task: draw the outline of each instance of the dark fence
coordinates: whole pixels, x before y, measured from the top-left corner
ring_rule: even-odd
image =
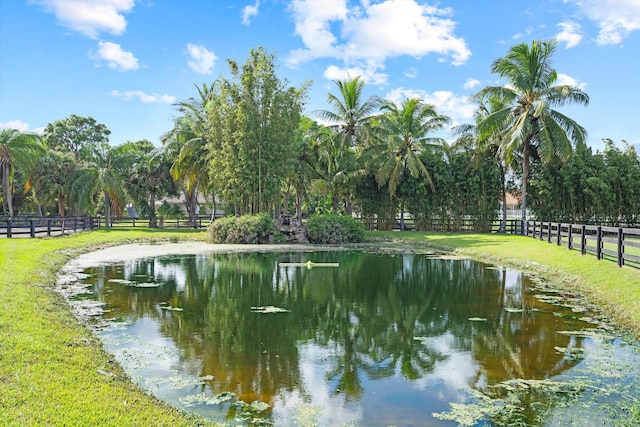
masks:
[[[206,228],[211,221],[211,215],[200,215],[202,216],[197,216],[195,222],[189,220],[184,218],[166,218],[157,220],[157,226],[161,228],[192,228],[197,229]],[[137,218],[119,217],[117,218],[112,218],[110,222],[111,227],[149,227],[149,218]],[[106,227],[106,219],[103,217],[99,219],[99,228]],[[221,217],[217,215],[216,218]]]
[[[565,245],[571,250],[577,250],[584,254],[594,254],[598,260],[609,258],[616,261],[619,266],[629,265],[640,268],[640,229],[634,228],[617,227],[532,221],[528,225],[528,236],[559,245]]]
[[[30,238],[56,235],[86,230],[91,230],[99,228],[99,218],[95,217],[47,217],[25,216],[16,216],[12,217],[0,217],[0,237],[5,237],[9,238],[18,237],[32,237]]]
[[[431,232],[467,232],[471,233],[484,232],[489,232],[496,233],[502,231],[511,234],[522,234],[522,220],[509,219],[505,221],[505,229],[501,230],[501,220],[495,220],[491,222],[490,226],[484,225],[480,227],[479,222],[471,219],[436,218],[422,219],[405,218],[403,231],[414,231],[412,230]],[[402,230],[401,222],[399,218],[392,219],[370,218],[359,219],[368,230]]]

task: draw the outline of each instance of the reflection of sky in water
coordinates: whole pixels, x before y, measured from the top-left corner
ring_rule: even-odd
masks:
[[[372,330],[369,340],[381,340],[369,349],[383,348],[379,361],[365,351],[353,350],[352,358],[362,394],[349,395],[339,388],[346,346],[332,335],[342,328],[338,323],[319,334],[328,339],[317,341],[305,328],[298,331],[307,338],[302,342],[299,335],[285,345],[297,349],[292,382],[281,382],[272,398],[274,425],[285,427],[299,425],[299,418],[311,413],[320,426],[364,425],[379,426],[395,425],[436,426],[452,424],[432,417],[432,413],[450,410],[450,402],[471,403],[469,388],[485,389],[497,381],[505,380],[508,369],[500,370],[507,357],[500,351],[509,350],[519,368],[546,367],[544,358],[552,358],[560,378],[588,375],[582,369],[611,358],[611,367],[629,359],[627,349],[617,347],[604,351],[601,341],[587,337],[563,336],[557,330],[585,327],[574,319],[566,323],[553,313],[510,313],[504,308],[524,308],[533,303],[521,273],[501,267],[484,271],[490,282],[475,293],[470,291],[474,282],[458,270],[432,267],[438,262],[411,255],[397,257],[396,270],[377,282],[378,276],[386,273],[379,257],[362,269],[370,275],[362,295],[356,294],[356,303],[341,299],[356,291],[357,286],[331,286],[350,282],[344,278],[333,283],[333,279],[341,270],[278,268],[276,259],[264,261],[271,269],[263,286],[272,288],[271,298],[286,298],[281,301],[291,313],[278,314],[283,322],[305,309],[312,313],[312,304],[320,303],[319,313],[309,318],[322,326],[329,307],[342,314],[335,319],[346,319],[348,335],[357,344],[357,334]],[[256,280],[255,276],[241,276],[235,285],[228,271],[241,270],[237,258],[220,265],[205,257],[195,257],[190,271],[180,259],[148,260],[144,263],[129,262],[119,269],[124,277],[149,275],[143,279],[160,283],[172,282],[174,287],[163,285],[156,289],[134,289],[114,282],[113,288],[123,293],[110,296],[115,301],[126,301],[127,291],[151,312],[137,312],[130,323],[118,323],[100,333],[105,346],[125,368],[133,380],[163,400],[218,421],[223,421],[230,404],[206,404],[216,394],[227,390],[212,390],[216,381],[208,382],[205,362],[217,351],[200,350],[206,334],[191,328],[203,321],[201,310],[217,319],[228,311],[217,311],[228,305],[230,313],[242,311],[234,305],[241,297],[255,306],[256,287],[250,293],[232,293]],[[407,293],[406,289],[391,280],[413,277],[425,294],[438,285],[426,311],[413,319],[410,308],[420,307],[421,296]],[[570,364],[543,340],[565,338],[564,346],[589,352],[584,361]],[[408,380],[402,366],[404,352],[409,352],[415,363],[422,355],[433,363],[427,367],[417,366],[417,377]],[[198,293],[200,283],[192,283],[194,275],[208,282],[206,297]],[[371,322],[371,312],[363,308],[365,300],[376,302],[377,317]],[[392,363],[389,373],[377,376],[367,371]],[[469,260],[443,260],[447,264],[469,267],[475,265]],[[101,292],[105,274],[98,270],[96,291]],[[185,308],[184,312],[172,312],[161,308],[174,304]],[[406,312],[383,311],[393,304],[407,308]],[[431,283],[424,275],[434,269],[440,276]],[[637,372],[637,365],[620,368],[618,372]],[[187,330],[177,326],[188,319],[194,323]],[[463,302],[463,312],[456,312],[454,300]],[[469,320],[477,314],[490,318],[479,322]],[[267,328],[272,317],[260,317]],[[496,307],[483,306],[497,300]],[[296,298],[304,303],[296,309]],[[450,291],[445,278],[452,280]],[[281,351],[276,347],[267,347],[271,351]],[[178,335],[184,342],[176,344]]]

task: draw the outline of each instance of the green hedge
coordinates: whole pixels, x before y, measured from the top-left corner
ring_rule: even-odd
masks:
[[[211,223],[208,230],[210,240],[215,243],[240,243],[244,244],[267,243],[272,243],[274,239],[275,223],[273,219],[267,214],[258,214],[256,215],[246,215],[239,217],[231,216],[219,219]]]
[[[312,243],[325,244],[352,243],[362,242],[364,238],[364,228],[362,224],[350,216],[343,216],[329,214],[321,215],[311,216],[307,224],[307,231],[309,239]]]

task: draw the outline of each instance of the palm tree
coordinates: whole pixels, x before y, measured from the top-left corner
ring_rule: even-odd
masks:
[[[380,98],[373,96],[363,100],[362,93],[366,83],[359,76],[343,80],[333,80],[339,90],[339,95],[328,94],[328,103],[333,110],[319,110],[315,112],[321,119],[328,123],[326,131],[321,131],[318,140],[320,144],[322,156],[321,162],[325,167],[325,181],[329,182],[333,193],[333,208],[336,213],[338,206],[339,190],[345,192],[347,214],[351,212],[351,193],[348,189],[349,179],[356,170],[355,163],[351,161],[357,149],[368,145],[372,142],[374,118],[380,104]]]
[[[362,100],[362,93],[366,83],[358,77],[345,80],[333,80],[339,89],[339,96],[330,93],[328,96],[328,103],[333,109],[332,111],[328,110],[322,110],[316,111],[320,118],[329,123],[330,127],[345,137],[349,143],[348,145],[359,145],[366,144],[370,141],[371,133],[371,124],[375,113],[378,109],[380,101],[377,97],[370,97],[366,100]]]
[[[376,169],[375,176],[379,186],[388,184],[389,194],[393,199],[405,173],[409,172],[415,179],[422,175],[431,185],[431,177],[429,172],[418,155],[430,146],[441,148],[446,147],[446,141],[442,138],[430,136],[432,133],[441,129],[451,121],[448,117],[437,113],[433,105],[425,104],[421,99],[405,99],[399,108],[394,102],[385,101],[381,108],[385,112],[380,118],[379,128],[381,135],[376,144],[371,146],[365,153],[365,158],[371,157],[370,166]],[[404,229],[404,197],[401,201],[401,229]]]
[[[73,201],[77,202],[80,210],[91,212],[95,210],[95,201],[99,195],[103,197],[106,227],[110,227],[113,213],[121,212],[126,198],[123,180],[117,169],[115,151],[108,143],[102,143],[94,153],[94,161],[83,163],[74,172],[70,180],[70,191]]]
[[[13,180],[16,170],[22,171],[28,174],[33,169],[39,156],[45,153],[46,149],[42,142],[41,138],[37,135],[29,133],[24,133],[15,129],[5,129],[0,132],[0,178],[2,182],[3,207],[6,213],[10,216],[14,215],[13,205],[12,201],[13,195]]]
[[[352,179],[359,171],[357,163],[356,147],[345,146],[345,140],[342,134],[336,132],[327,127],[323,127],[317,131],[314,143],[315,155],[317,156],[316,171],[320,179],[327,185],[332,196],[332,206],[334,214],[337,214],[341,195],[345,197],[345,209],[347,214],[351,215],[351,190],[350,186]]]
[[[499,170],[501,182],[502,214],[502,218],[499,232],[504,233],[506,230],[507,210],[506,197],[506,173],[507,165],[501,155],[500,150],[506,143],[505,139],[507,135],[507,130],[495,128],[492,133],[485,135],[483,139],[480,139],[478,125],[488,116],[494,112],[501,110],[507,107],[503,99],[494,96],[486,99],[480,98],[472,98],[478,105],[475,114],[475,118],[476,124],[464,124],[456,126],[452,129],[453,134],[458,136],[453,147],[474,150],[473,159],[476,165],[480,162],[484,161],[488,156],[494,159]]]
[[[508,79],[508,85],[498,87],[487,87],[479,91],[475,96],[479,98],[497,96],[505,101],[506,107],[487,115],[478,125],[481,140],[499,129],[506,129],[507,135],[499,151],[509,164],[516,154],[521,155],[523,171],[522,176],[522,210],[523,232],[527,233],[526,213],[527,203],[527,187],[532,152],[536,151],[543,162],[548,162],[555,157],[565,158],[572,153],[572,144],[584,143],[587,131],[575,121],[553,109],[571,103],[588,105],[589,96],[576,86],[564,85],[557,85],[558,74],[552,66],[551,58],[557,47],[557,40],[546,41],[533,41],[530,46],[524,43],[513,46],[505,56],[496,60],[492,65],[492,72]]]
[[[185,196],[185,202],[191,223],[195,225],[196,219],[197,196],[199,190],[205,191],[209,189],[210,183],[208,171],[206,140],[198,130],[192,116],[184,116],[177,119],[173,130],[166,134],[162,139],[167,157],[173,161],[170,170],[171,175],[176,182],[180,182]]]

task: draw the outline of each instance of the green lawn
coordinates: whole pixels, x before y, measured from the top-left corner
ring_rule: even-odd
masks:
[[[152,231],[136,230],[127,231],[98,231],[60,238],[30,239],[0,239],[0,426],[182,426],[207,425],[202,420],[186,415],[146,394],[130,382],[123,371],[101,347],[88,329],[78,324],[65,301],[52,290],[56,272],[70,257],[88,249],[141,239],[156,239],[160,240],[202,238],[205,233]]]
[[[66,237],[37,239],[0,239],[0,426],[50,425],[97,426],[177,426],[208,425],[204,420],[185,414],[160,402],[133,385],[122,370],[102,348],[88,329],[77,322],[63,299],[53,290],[56,272],[71,258],[83,252],[111,245],[142,240],[173,241],[187,239],[205,240],[206,233],[194,230],[170,231],[137,228],[88,232]],[[368,239],[381,239],[401,245],[429,245],[440,248],[450,248],[457,252],[486,260],[540,273],[580,291],[640,337],[640,269],[618,268],[614,262],[596,261],[593,256],[581,256],[578,252],[529,238],[506,235],[428,233],[368,232]]]

